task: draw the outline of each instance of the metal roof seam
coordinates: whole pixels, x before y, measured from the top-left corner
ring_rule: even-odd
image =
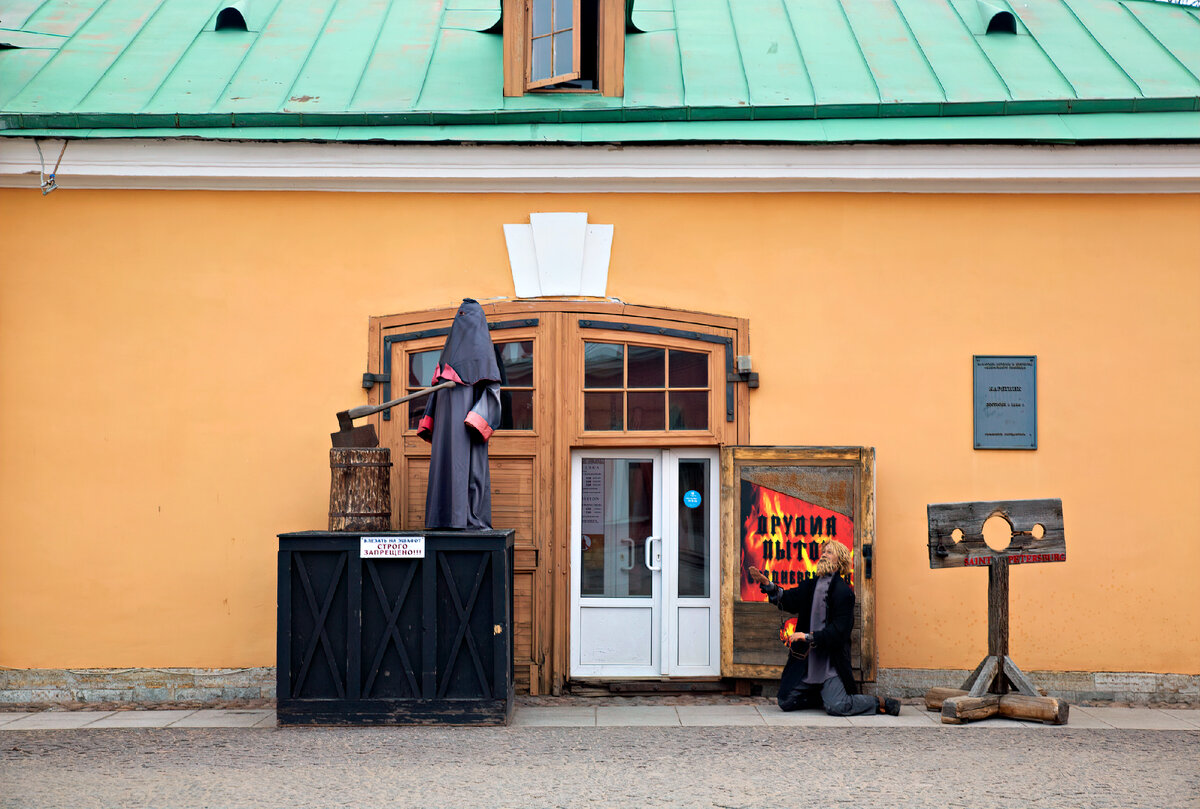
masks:
[[[1177,64],[1189,75],[1200,84],[1200,75],[1194,72],[1165,45],[1141,19],[1138,15],[1133,12],[1125,2],[1117,3],[1124,9],[1126,13],[1147,35],[1152,40]]]
[[[25,82],[22,88],[18,93],[18,97],[35,81],[37,77],[61,56],[69,51],[69,46],[74,37],[99,11],[104,6],[101,2],[67,37],[55,54],[45,61]],[[30,14],[22,24],[26,23],[40,11],[45,2],[39,5],[37,10]]]
[[[261,31],[255,33],[254,42],[246,49],[237,65],[230,73],[225,84],[220,91],[213,96],[213,105],[217,104],[225,96],[237,75],[258,46],[262,39],[262,35],[270,26],[275,16],[279,11],[281,3],[277,1],[263,25]],[[200,35],[198,31],[197,41]]]
[[[935,71],[910,24],[907,18],[899,4],[896,0],[891,0],[892,4],[911,39],[916,49],[921,56],[922,60],[938,87],[944,102],[949,100],[945,87]],[[939,114],[941,105],[939,104]]]
[[[966,38],[970,40],[979,52],[983,60],[990,68],[1003,87],[1009,100],[1013,100],[1014,96],[1011,87],[987,53],[962,16],[953,2],[946,4],[960,23]]]
[[[1062,4],[1097,47],[1114,66],[1121,72],[1137,91],[1140,96],[1145,98],[1146,94],[1144,90],[1123,66],[1119,64],[1109,51],[1098,39],[1089,26],[1085,25],[1068,0],[1059,0]]]
[[[675,23],[676,27],[672,32],[672,37],[676,45],[674,49],[680,85],[680,98],[685,100],[687,96],[686,79],[683,64],[682,46],[679,40],[678,17],[675,11],[674,0],[672,0],[671,5],[672,17]]]
[[[145,20],[134,34],[96,79],[88,90],[77,103],[82,105],[87,99],[100,85],[108,74],[116,65],[120,59],[151,25],[153,21],[162,11],[166,4],[163,0],[159,0],[157,7]]]
[[[419,109],[421,106],[421,99],[426,89],[429,76],[430,69],[441,41],[441,34],[445,21],[446,7],[447,3],[443,0],[441,13],[436,28],[436,32],[432,44],[428,49],[428,53],[421,79],[421,86],[414,97],[413,107]]]
[[[739,44],[736,50],[746,96],[748,106],[752,103],[751,89],[749,85],[749,81],[741,46],[737,33],[737,25],[729,2],[726,0],[724,7],[728,16],[735,43]]]
[[[348,109],[353,109],[360,89],[372,60],[376,53],[382,34],[385,29],[393,11],[397,6],[393,3],[389,3],[387,12],[383,16],[370,50],[358,79],[346,105]]]
[[[139,113],[145,110],[152,105],[154,101],[183,61],[183,57],[194,47],[201,34],[206,28],[202,25],[194,34],[192,39],[188,46],[181,51],[179,58],[176,59],[174,64],[170,67],[160,81],[154,92],[150,93],[146,101],[138,110]],[[178,126],[178,119],[176,115],[176,126]]]
[[[42,0],[38,3],[37,7],[27,12],[25,17],[19,18],[13,24],[17,27],[5,26],[11,30],[23,30],[25,22],[40,10],[41,6],[45,4],[48,0]]]
[[[318,33],[313,39],[304,58],[297,69],[296,74],[281,100],[281,106],[286,105],[291,98],[295,95],[294,91],[297,83],[304,74],[305,69],[321,39],[320,33]],[[333,12],[339,5],[339,0],[334,0],[330,5],[324,20],[317,32],[323,32],[328,28]]]
[[[883,103],[882,93],[875,75],[867,58],[860,39],[846,11],[844,3],[838,2],[837,6],[844,20],[848,30],[857,50],[876,93],[876,98],[879,103]]]
[[[1028,32],[1030,39],[1045,57],[1047,61],[1054,70],[1063,80],[1070,89],[1075,99],[1079,99],[1080,97],[1078,88],[1071,81],[1053,58],[1048,53],[1030,27],[1022,21],[1022,24]]]
[[[814,111],[816,103],[816,89],[812,77],[811,72],[808,67],[807,61],[804,57],[799,38],[796,32],[795,26],[795,22],[792,17],[788,4],[785,0],[780,0],[780,4],[783,10],[784,15],[787,20],[789,29],[795,44],[800,63],[802,67],[809,86],[809,97],[813,99],[814,103]]]

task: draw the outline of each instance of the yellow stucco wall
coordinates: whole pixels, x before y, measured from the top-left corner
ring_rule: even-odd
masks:
[[[986,572],[927,569],[925,503],[957,500],[1062,497],[1069,562],[1018,567],[1012,574],[1012,654],[1024,669],[1200,672],[1200,541],[1193,515],[1200,498],[1200,315],[1199,196],[756,194],[718,195],[434,195],[256,192],[112,192],[0,190],[0,528],[0,666],[23,668],[273,665],[276,533],[323,526],[328,488],[327,449],[335,411],[363,402],[368,317],[513,294],[501,226],[539,210],[587,210],[591,222],[615,224],[609,294],[626,302],[749,317],[752,353],[763,385],[751,394],[751,437],[755,444],[864,444],[878,448],[877,628],[880,667],[971,668],[985,651]],[[1037,354],[1041,448],[1034,452],[976,452],[971,447],[971,354]]]

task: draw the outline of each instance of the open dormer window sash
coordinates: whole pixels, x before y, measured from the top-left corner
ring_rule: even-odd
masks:
[[[580,0],[529,0],[527,16],[526,89],[537,89],[577,79],[581,76],[581,49]]]
[[[598,92],[604,96],[621,97],[624,92],[624,62],[627,7],[629,0],[501,0],[504,74],[503,91],[505,97],[519,97],[530,91],[548,93]],[[539,41],[537,59],[534,53],[535,39]]]

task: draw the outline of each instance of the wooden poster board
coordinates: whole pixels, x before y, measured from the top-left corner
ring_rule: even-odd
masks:
[[[722,600],[721,631],[722,675],[727,677],[778,678],[788,653],[777,637],[782,614],[751,585],[745,569],[752,564],[781,577],[780,586],[794,586],[795,578],[812,571],[822,542],[839,540],[852,547],[854,562],[852,582],[856,596],[855,627],[850,651],[857,679],[872,683],[876,675],[873,556],[875,532],[874,448],[859,447],[724,447],[721,458],[722,546]]]

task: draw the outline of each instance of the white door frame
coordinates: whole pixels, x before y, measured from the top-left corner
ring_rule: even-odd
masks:
[[[663,676],[690,677],[711,677],[720,675],[720,514],[719,502],[720,470],[719,450],[712,448],[676,448],[664,451],[664,527],[664,562],[662,566],[667,573],[664,583],[664,650],[661,672]],[[708,490],[700,493],[703,499],[698,507],[708,510],[708,595],[703,597],[680,597],[678,579],[679,535],[678,505],[683,495],[679,490],[678,462],[691,459],[709,460]]]
[[[571,588],[570,676],[577,678],[598,677],[715,677],[720,675],[719,453],[716,448],[680,449],[579,449],[571,451]],[[654,463],[653,539],[658,540],[636,562],[652,569],[652,596],[648,598],[585,597],[581,595],[582,527],[582,461],[584,457],[650,460]],[[679,544],[678,504],[682,495],[678,490],[678,461],[701,458],[710,461],[707,491],[702,492],[702,506],[709,512],[708,595],[704,597],[678,597],[677,563]],[[634,665],[583,663],[582,612],[586,609],[651,609],[649,664]],[[681,625],[688,638],[681,638]]]

